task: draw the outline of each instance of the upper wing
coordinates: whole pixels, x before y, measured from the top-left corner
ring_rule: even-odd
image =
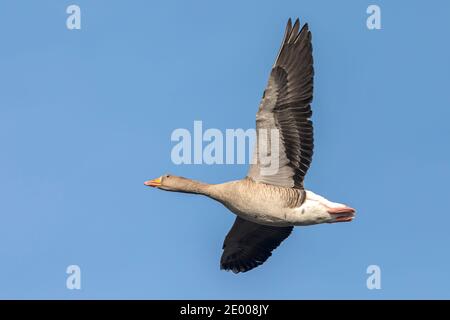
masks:
[[[310,118],[312,114],[310,106],[313,94],[313,63],[311,39],[311,34],[306,23],[299,32],[299,20],[292,26],[291,20],[289,19],[283,41],[275,63],[273,67],[256,116],[257,140],[255,148],[253,163],[250,167],[248,175],[253,181],[286,187],[303,188],[303,180],[311,162],[313,153],[313,127]],[[266,169],[271,165],[261,161],[260,147],[262,142],[266,145],[267,153],[261,150],[263,155],[274,156],[274,151],[278,151],[278,166],[276,172]],[[274,129],[278,131],[278,137],[271,139],[270,131]],[[279,146],[273,151],[270,155],[271,146]]]
[[[288,227],[276,227],[257,224],[237,217],[231,229],[224,240],[223,249],[224,250],[221,259],[221,269],[231,270],[235,273],[248,271],[262,264],[270,257],[273,250],[278,247],[281,242],[289,236],[293,228],[292,226]]]

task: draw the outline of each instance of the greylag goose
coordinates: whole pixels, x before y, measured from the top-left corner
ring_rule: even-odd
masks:
[[[313,151],[313,128],[311,118],[312,112],[310,106],[313,90],[313,64],[311,34],[306,23],[301,29],[298,18],[293,24],[289,18],[283,40],[256,115],[256,126],[257,130],[255,152],[256,161],[253,161],[245,179],[218,184],[208,184],[177,176],[167,174],[155,179],[146,181],[145,185],[163,190],[204,195],[221,203],[237,216],[234,223],[224,241],[220,265],[221,269],[230,270],[236,273],[248,271],[264,263],[281,242],[289,236],[295,226],[304,226],[324,223],[345,222],[351,221],[355,214],[355,210],[343,204],[330,201],[304,188],[303,181],[312,159]],[[264,129],[275,129],[280,133],[274,138],[265,136],[265,144],[278,144],[278,166],[276,172],[268,172],[267,165],[260,160],[261,154],[258,149],[263,138],[260,133]]]

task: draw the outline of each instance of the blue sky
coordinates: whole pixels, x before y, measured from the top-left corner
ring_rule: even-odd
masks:
[[[0,3],[0,260],[0,298],[114,298],[297,299],[320,298],[450,298],[449,209],[450,152],[449,148],[450,84],[449,3],[445,1],[255,1],[40,1],[4,1]],[[314,161],[306,179],[306,187],[333,200],[346,203],[358,209],[358,218],[351,223],[297,228],[263,266],[240,276],[218,270],[222,242],[235,217],[221,205],[203,197],[159,191],[143,186],[143,181],[167,172],[213,183],[237,179],[246,175],[247,165],[174,165],[170,159],[172,131],[177,128],[192,129],[194,120],[202,120],[204,128],[253,128],[255,113],[289,17],[298,17],[312,29],[315,65],[315,95],[313,103],[316,147]],[[66,29],[66,9],[71,3],[81,6],[82,30]],[[81,267],[82,290],[66,289],[66,267],[75,263]],[[381,7],[382,30],[366,29],[366,8],[372,3]],[[366,268],[373,264],[380,265],[382,290],[368,290]]]

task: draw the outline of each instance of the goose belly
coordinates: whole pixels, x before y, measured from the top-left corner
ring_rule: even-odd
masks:
[[[294,225],[293,216],[294,210],[291,208],[286,208],[283,203],[283,202],[278,199],[272,199],[269,197],[264,198],[260,197],[245,197],[245,195],[241,195],[231,203],[224,202],[224,205],[231,211],[242,218],[259,224],[274,226],[290,226]]]

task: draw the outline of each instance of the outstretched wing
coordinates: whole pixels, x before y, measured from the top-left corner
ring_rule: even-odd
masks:
[[[221,259],[221,269],[230,270],[236,273],[248,271],[262,264],[271,256],[271,252],[279,246],[281,242],[289,236],[294,227],[275,227],[262,225],[245,220],[239,217],[237,217],[231,229],[224,240],[223,249],[224,250]]]
[[[311,39],[311,34],[306,23],[299,32],[300,24],[298,18],[293,26],[289,18],[283,41],[278,55],[273,67],[256,116],[257,140],[253,157],[254,164],[250,166],[248,176],[255,181],[285,187],[303,188],[303,180],[312,160],[313,150],[313,126],[310,118],[312,114],[310,106],[313,95],[313,63]],[[268,156],[273,145],[277,144],[278,162],[277,170],[267,170],[268,166],[273,165],[273,161],[268,164],[261,161],[260,140],[265,142]],[[274,128],[279,133],[272,140],[270,133]],[[274,155],[273,151],[268,158]]]

